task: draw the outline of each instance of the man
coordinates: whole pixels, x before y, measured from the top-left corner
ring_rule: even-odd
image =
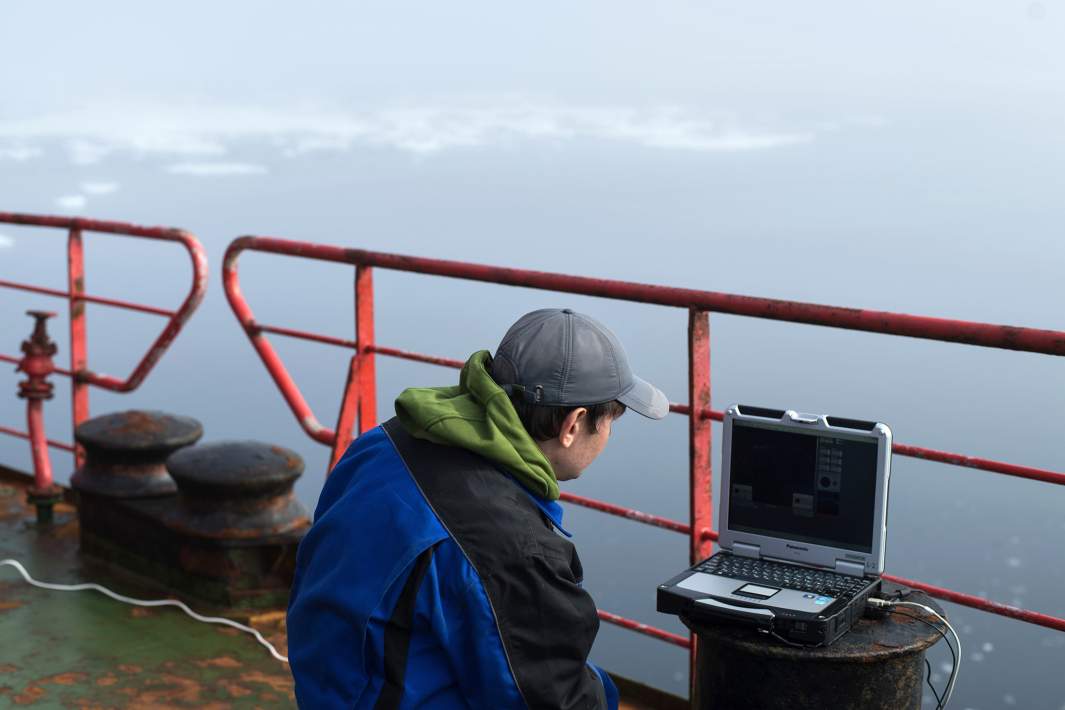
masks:
[[[303,708],[617,708],[617,692],[608,676],[586,660],[599,627],[595,604],[582,586],[582,566],[562,524],[558,482],[576,478],[605,448],[613,420],[629,408],[656,420],[668,413],[668,401],[660,391],[632,374],[619,341],[603,324],[568,309],[544,309],[525,315],[507,331],[493,358],[486,350],[471,355],[455,387],[406,389],[396,401],[396,417],[355,440],[326,480],[311,528],[300,547],[288,615],[289,655],[299,703]]]

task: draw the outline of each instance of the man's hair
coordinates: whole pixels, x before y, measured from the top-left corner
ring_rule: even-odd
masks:
[[[510,397],[526,431],[536,440],[545,441],[559,436],[564,418],[578,406],[551,406],[539,405],[527,402],[519,392]],[[596,434],[599,430],[599,423],[605,416],[615,420],[625,412],[627,406],[615,400],[603,403],[583,405],[587,410],[586,420],[592,423],[592,431]]]

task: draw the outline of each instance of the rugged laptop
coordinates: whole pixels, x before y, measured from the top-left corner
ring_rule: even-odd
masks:
[[[885,424],[742,405],[730,406],[724,419],[721,493],[718,514],[721,551],[658,587],[657,610],[691,618],[750,624],[794,643],[826,646],[842,636],[863,613],[866,597],[878,590],[884,565],[891,444],[891,431]]]

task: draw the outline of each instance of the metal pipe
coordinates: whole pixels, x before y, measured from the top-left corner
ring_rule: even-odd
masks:
[[[0,362],[7,362],[18,365],[21,361],[21,358],[2,354],[0,354]],[[69,370],[56,366],[54,369],[52,374],[62,375],[68,377],[73,377],[73,373]]]
[[[934,461],[1061,485],[1065,485],[1065,474],[1054,471],[928,448],[896,443],[892,451],[897,455]],[[466,364],[461,360],[372,344],[367,349],[375,353],[396,358],[460,369]],[[328,336],[273,326],[256,325],[257,330],[353,348],[357,348],[357,342]],[[724,412],[704,406],[701,411],[703,418],[719,422],[723,420]],[[670,412],[688,416],[692,415],[690,404],[670,403]]]
[[[185,299],[128,378],[115,390],[125,392],[136,389],[175,339],[204,298],[207,286],[208,270],[206,255],[201,245],[192,235],[179,230],[171,230],[166,238],[183,244],[189,256],[192,270],[192,283]],[[86,377],[88,381],[106,387],[108,383],[102,377],[98,380],[90,374]]]
[[[934,597],[991,613],[1016,619],[1060,631],[1065,631],[1065,618],[1056,617],[989,600],[984,598],[889,574],[884,574],[883,579],[923,591]]]
[[[330,472],[346,450],[352,439],[352,432],[357,422],[360,434],[376,425],[376,398],[375,353],[372,343],[374,332],[372,270],[368,267],[356,267],[355,284],[355,328],[357,336],[356,355],[352,357],[337,422],[329,467]]]
[[[893,444],[893,454],[909,457],[918,458],[964,467],[977,469],[1065,486],[1065,474],[1048,470],[1014,464],[960,454],[901,444]]]
[[[116,307],[166,317],[171,317],[176,313],[175,311],[118,299],[89,295],[74,289],[65,291],[5,280],[0,280],[0,287],[63,298],[67,299],[73,302],[86,302]]]
[[[863,314],[879,313],[714,293],[563,275],[475,265],[439,260],[426,259],[260,237],[242,237],[232,242],[226,253],[226,263],[235,270],[235,262],[241,251],[251,249],[295,256],[352,263],[372,263],[396,269],[521,285],[533,285],[514,281],[526,276],[563,282],[568,280],[586,290],[566,288],[564,283],[557,290],[587,292],[586,287],[608,285],[618,291],[591,294],[634,300],[648,300],[666,305],[684,305],[683,296],[693,294],[708,302],[718,295],[740,300],[749,305],[759,302],[766,312],[739,314],[804,322],[815,322],[782,315],[779,304],[791,304],[800,310],[821,309],[822,316],[841,311]],[[901,314],[878,314],[885,316],[882,327],[874,331],[934,339],[971,341],[955,338],[943,328],[953,324],[970,333],[979,332],[982,340],[973,344],[1061,354],[1060,344],[1065,343],[1065,333],[1060,332],[937,319]],[[900,455],[921,458],[1057,484],[1065,484],[1065,474],[1047,470],[919,447],[896,444],[893,450]],[[462,361],[371,344],[365,350],[404,359],[452,367],[462,367]],[[282,386],[283,393],[295,411],[302,408],[298,404],[300,393]],[[303,416],[298,410],[296,415],[305,429],[318,422],[308,408]],[[721,422],[723,413],[706,407],[701,409],[702,417]],[[669,410],[691,416],[691,405],[672,403]],[[1050,349],[1014,347],[1019,343],[1041,343]],[[927,333],[903,332],[930,324],[934,327]],[[824,321],[816,324],[849,327],[844,323]],[[723,312],[740,312],[716,307]],[[349,344],[336,338],[335,344]]]
[[[27,401],[27,418],[29,437],[34,468],[34,482],[33,489],[37,491],[47,491],[53,487],[53,478],[43,418],[43,400],[34,398]]]
[[[688,312],[688,359],[689,459],[689,518],[692,531],[712,528],[713,513],[712,462],[711,454],[712,440],[712,427],[710,419],[702,416],[692,416],[691,412],[702,412],[711,408],[711,366],[709,312],[691,307]],[[712,555],[712,541],[698,535],[689,534],[689,562],[694,564]],[[696,688],[696,649],[698,641],[692,634],[689,641],[689,695],[696,700],[700,689]]]
[[[199,241],[191,234],[179,229],[160,227],[146,227],[128,223],[67,217],[0,212],[0,223],[68,229],[68,291],[51,293],[71,300],[72,324],[72,338],[76,336],[75,311],[84,308],[84,303],[95,301],[115,306],[170,315],[167,324],[127,378],[122,379],[88,370],[82,358],[78,358],[77,351],[81,348],[76,337],[71,344],[72,359],[81,362],[73,366],[71,371],[77,385],[92,385],[119,392],[127,392],[137,389],[202,301],[205,294],[208,276],[206,255]],[[179,243],[191,257],[192,281],[189,292],[178,309],[169,313],[153,307],[110,299],[86,296],[84,292],[84,278],[82,236],[84,231],[90,231]],[[79,393],[76,385],[72,409],[76,427],[88,414],[87,395]]]
[[[670,519],[598,500],[581,496],[563,491],[560,495],[561,500],[572,504],[596,510],[602,512],[686,535],[690,535],[690,526]]]
[[[695,530],[712,527],[713,507],[712,474],[712,435],[711,420],[700,417],[689,417],[689,498],[691,527]],[[711,408],[711,377],[709,316],[708,312],[692,309],[689,313],[688,340],[689,386],[689,401],[692,407],[700,410]],[[690,546],[690,562],[693,564],[712,555],[712,541],[691,535]]]
[[[31,439],[29,433],[4,426],[0,426],[0,433],[27,440]],[[50,439],[46,439],[46,444],[50,447],[73,453],[75,450],[75,446],[71,444],[60,442]]]
[[[604,621],[672,644],[687,649],[691,648],[691,643],[688,638],[633,620],[600,609],[597,610],[599,618]]]
[[[464,361],[456,359],[422,354],[374,344],[370,344],[369,350],[376,353],[396,358],[443,366],[460,369],[465,365]]]
[[[723,412],[704,407],[700,412],[702,418],[720,422],[723,421]],[[691,408],[689,404],[671,403],[669,408],[671,412],[687,416],[691,416]]]
[[[89,418],[89,384],[74,377],[73,373],[80,373],[88,369],[86,317],[86,304],[84,300],[74,300],[83,298],[85,294],[84,255],[82,232],[77,228],[70,228],[68,236],[67,260],[68,264],[70,372],[72,373],[71,400],[72,431],[77,429],[78,425]],[[86,458],[84,448],[77,443],[74,454],[76,469],[84,466]]]
[[[266,332],[284,336],[348,348],[353,349],[357,349],[357,343],[353,340],[338,338],[332,336],[294,329],[277,326],[254,323],[249,326],[256,333]]]
[[[1065,332],[825,305],[724,293],[493,266],[370,251],[267,237],[245,236],[233,241],[227,250],[226,260],[234,259],[245,249],[309,258],[508,285],[709,311],[752,317],[903,336],[1055,355],[1065,355]]]
[[[360,345],[357,357],[357,373],[359,434],[364,433],[375,426],[377,418],[376,395],[375,355],[370,346],[374,341],[374,306],[373,271],[369,266],[357,265],[356,270],[355,286],[356,312],[356,340]]]
[[[353,439],[352,433],[357,422],[358,412],[358,354],[350,357],[348,372],[338,416],[327,475],[332,471]]]
[[[897,455],[934,461],[1061,485],[1065,485],[1065,473],[967,455],[897,443],[893,445],[893,452]],[[371,352],[396,358],[461,369],[465,361],[372,344],[367,348]],[[276,333],[282,335],[353,348],[357,348],[357,342],[329,336],[274,326],[254,325],[259,331]],[[719,422],[723,420],[723,412],[706,407],[702,409],[702,417]],[[669,411],[690,417],[691,407],[687,404],[671,403]],[[7,360],[6,356],[0,355],[0,360]]]
[[[301,427],[313,440],[331,446],[335,443],[336,435],[335,431],[323,426],[315,416],[279,356],[263,333],[256,327],[254,316],[240,289],[236,258],[231,246],[224,259],[222,274],[225,294],[232,310],[283,396]]]

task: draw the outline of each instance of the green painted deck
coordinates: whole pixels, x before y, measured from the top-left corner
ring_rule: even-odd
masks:
[[[27,584],[13,567],[0,566],[0,707],[104,709],[109,708],[200,708],[204,710],[295,707],[292,679],[287,665],[276,660],[250,636],[228,627],[197,622],[175,608],[142,608],[120,603],[94,591],[67,592],[43,590]],[[29,479],[0,466],[0,559],[16,559],[38,581],[68,584],[94,582],[133,598],[155,599],[173,596],[158,588],[146,588],[79,554],[76,509],[67,502],[56,507],[57,525],[44,529],[36,527],[34,510],[24,502]],[[619,677],[623,710],[676,709],[686,707],[686,701]],[[189,606],[203,614],[227,616],[257,628],[282,654],[288,653],[283,610],[248,617],[221,610],[199,608],[192,602]]]
[[[122,604],[93,591],[69,592],[43,590],[26,584],[16,570],[5,565],[0,568],[0,706],[52,708],[270,708],[295,706],[292,680],[286,665],[276,660],[250,636],[229,628],[196,622],[176,608],[149,609]],[[158,592],[136,588],[78,556],[78,529],[73,507],[65,503],[57,508],[57,517],[68,520],[49,530],[38,530],[33,521],[33,510],[25,504],[25,488],[12,480],[0,480],[0,558],[16,558],[37,580],[63,583],[96,582],[132,597],[159,598]],[[281,612],[254,617],[250,620],[283,654],[287,652]]]

